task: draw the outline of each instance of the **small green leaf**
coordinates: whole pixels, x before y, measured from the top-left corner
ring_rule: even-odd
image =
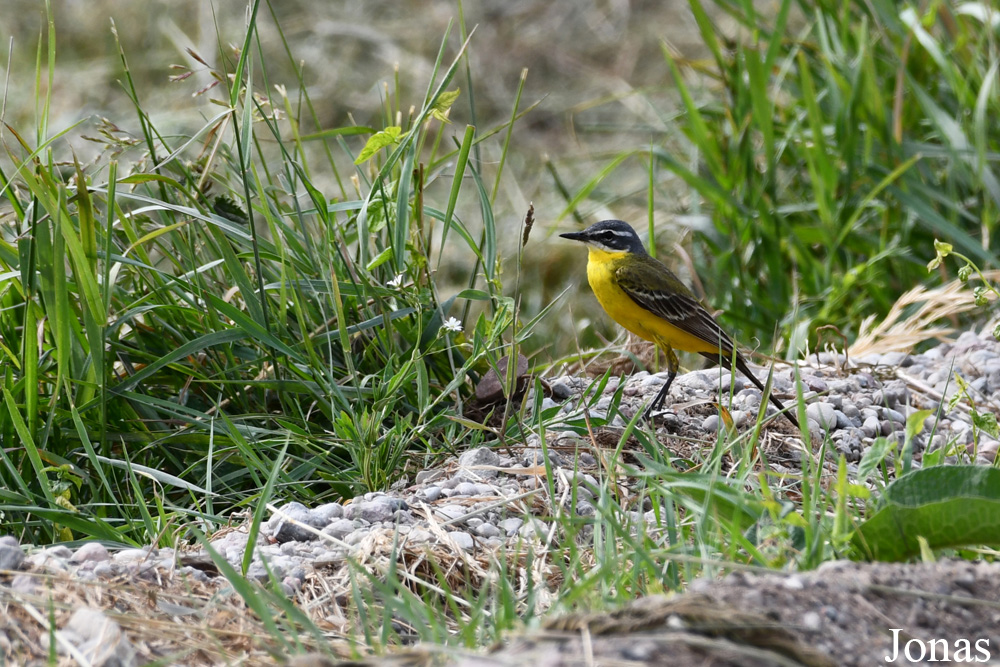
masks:
[[[953,245],[949,243],[939,241],[935,238],[934,245],[936,257],[928,263],[928,270],[930,271],[936,269],[942,262],[953,250]]]
[[[229,221],[248,226],[249,220],[246,214],[233,200],[225,196],[217,196],[213,202],[213,212]]]
[[[867,487],[861,484],[852,484],[854,483],[846,485],[846,492],[849,497],[863,499],[869,499],[871,496],[871,490]]]
[[[941,465],[944,460],[946,451],[946,447],[941,447],[932,451],[925,451],[922,458],[922,468],[928,468]]]
[[[157,181],[176,187],[179,190],[184,188],[176,180],[168,177],[157,174],[140,173],[127,176],[118,180],[118,183],[125,184],[140,184]]]
[[[933,414],[933,410],[918,410],[911,414],[906,421],[905,437],[907,441],[911,440],[922,432],[924,428],[924,421]]]
[[[1000,437],[1000,431],[995,414],[991,412],[979,412],[972,409],[971,414],[972,420],[975,427],[986,432],[994,438]]]
[[[859,464],[857,476],[859,481],[865,481],[880,464],[895,445],[895,443],[881,437],[876,439],[872,445],[865,451]]]
[[[392,248],[386,248],[370,261],[366,266],[366,270],[371,271],[384,263],[394,256]]]
[[[466,289],[458,293],[455,298],[465,299],[479,301],[488,301],[491,299],[491,295],[487,291],[476,289]]]
[[[446,115],[446,113],[458,98],[460,93],[460,88],[453,91],[445,91],[440,94],[432,107],[431,114],[435,119],[445,123],[450,123]]]
[[[370,159],[373,155],[386,146],[397,144],[407,133],[402,132],[402,128],[398,126],[390,126],[370,137],[354,164],[361,164]]]

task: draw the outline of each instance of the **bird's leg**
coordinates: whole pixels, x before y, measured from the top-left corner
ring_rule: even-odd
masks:
[[[662,341],[658,341],[660,348],[665,352],[667,359],[668,378],[648,407],[644,415],[645,419],[649,419],[654,411],[661,408],[669,392],[670,387],[677,374],[679,366],[679,361],[674,351],[670,345]]]

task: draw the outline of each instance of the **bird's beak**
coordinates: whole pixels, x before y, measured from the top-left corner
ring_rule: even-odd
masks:
[[[572,232],[568,233],[564,233],[559,235],[560,237],[579,241],[586,242],[586,235],[582,232]]]

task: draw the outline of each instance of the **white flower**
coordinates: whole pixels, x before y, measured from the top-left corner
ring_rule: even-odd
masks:
[[[457,333],[462,331],[463,329],[461,321],[454,317],[450,317],[443,323],[442,328],[444,330]]]
[[[400,273],[392,279],[388,281],[387,285],[392,288],[399,288],[403,282],[404,274]]]

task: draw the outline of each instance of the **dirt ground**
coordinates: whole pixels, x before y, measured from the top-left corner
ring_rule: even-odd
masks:
[[[735,571],[718,580],[694,580],[683,595],[647,597],[606,611],[552,616],[540,628],[515,634],[485,652],[472,652],[450,647],[423,645],[359,662],[335,662],[330,655],[347,660],[356,655],[346,620],[329,617],[314,619],[329,639],[303,636],[298,639],[316,653],[299,654],[274,644],[259,620],[221,579],[203,585],[178,576],[151,581],[84,581],[56,576],[44,576],[45,585],[27,594],[6,576],[0,577],[0,657],[21,665],[43,665],[48,663],[51,620],[66,637],[82,608],[111,620],[112,638],[127,649],[94,664],[126,666],[144,664],[208,665],[225,664],[256,665],[290,664],[296,667],[319,667],[324,665],[494,667],[521,665],[570,666],[574,665],[769,666],[847,667],[881,664],[1000,664],[1000,563],[946,560],[921,564],[873,564],[831,561],[812,572],[785,574],[747,568]],[[62,664],[78,664],[60,650]]]
[[[505,667],[515,665],[543,665],[551,667],[578,665],[657,665],[678,667],[837,666],[988,663],[1000,665],[1000,564],[947,561],[925,564],[866,564],[838,561],[827,563],[816,572],[797,574],[739,572],[718,581],[697,581],[685,595],[647,597],[610,613],[578,614],[548,620],[543,629],[514,638],[485,655],[445,653],[432,648],[354,665],[448,665],[454,667]],[[299,657],[291,663],[299,667],[330,664],[313,657]]]

